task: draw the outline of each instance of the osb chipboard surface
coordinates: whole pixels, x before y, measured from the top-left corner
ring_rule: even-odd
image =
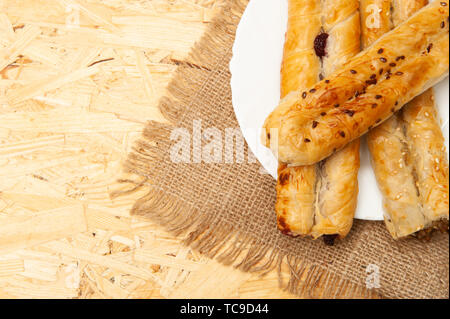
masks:
[[[195,42],[199,40],[211,20],[218,12],[223,1],[203,0],[0,0],[0,298],[159,298],[163,297],[194,298],[265,298],[292,297],[278,288],[277,273],[270,273],[265,278],[240,272],[207,259],[181,245],[180,241],[151,222],[129,216],[129,209],[142,192],[112,200],[108,193],[116,188],[122,162],[148,119],[164,121],[156,106],[179,63],[186,60],[187,54]]]

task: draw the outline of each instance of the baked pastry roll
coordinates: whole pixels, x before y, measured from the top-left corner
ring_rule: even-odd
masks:
[[[407,105],[403,110],[383,124],[369,133],[368,142],[371,153],[375,174],[381,191],[383,195],[385,211],[385,220],[388,230],[395,239],[402,238],[416,233],[420,237],[427,237],[433,229],[448,230],[449,206],[449,168],[442,134],[434,102],[433,90],[430,89]]]
[[[448,229],[449,202],[448,165],[443,136],[439,125],[432,88],[409,103],[386,122],[369,132],[368,137],[368,144],[371,151],[374,170],[384,199],[385,215],[385,221],[388,229],[392,236],[397,239],[419,232],[417,236],[427,236],[433,228]],[[391,0],[382,2],[385,6],[379,13],[380,25],[385,26],[383,31],[387,32],[386,28],[392,12],[393,25],[399,24],[427,4],[426,0]],[[381,36],[380,32],[362,20],[363,44],[368,47],[375,41],[377,36]],[[380,5],[379,1],[371,0],[361,2],[362,8],[373,5]],[[389,2],[389,11],[385,5]]]
[[[444,139],[440,126],[439,118],[435,104],[433,90],[431,89],[417,97],[404,108],[400,114],[404,126],[403,127],[408,145],[410,160],[414,169],[413,175],[415,179],[419,197],[421,211],[424,216],[425,224],[419,225],[423,231],[416,235],[420,237],[427,236],[432,229],[438,229],[442,231],[448,231],[449,227],[449,167],[445,148]]]
[[[434,1],[392,31],[383,36],[363,52],[350,60],[337,71],[308,90],[295,91],[287,95],[267,119],[264,125],[265,132],[277,131],[278,143],[272,143],[273,150],[281,162],[294,165],[311,165],[325,159],[351,142],[388,119],[405,104],[437,83],[448,74],[449,62],[449,6],[448,1]],[[263,144],[270,148],[270,136],[263,136]]]
[[[280,163],[278,172],[276,209],[278,226],[283,233],[294,236],[311,236],[316,239],[322,236],[327,244],[332,244],[336,237],[344,238],[351,229],[356,208],[358,191],[359,141],[355,141],[326,160],[314,165],[294,167]],[[324,1],[312,0],[290,0],[288,27],[281,73],[281,97],[293,91],[312,86],[325,76],[332,73],[336,67],[344,63],[360,51],[360,32],[359,1],[355,0]]]

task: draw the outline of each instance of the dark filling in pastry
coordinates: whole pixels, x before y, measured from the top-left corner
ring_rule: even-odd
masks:
[[[449,221],[447,220],[442,220],[434,222],[433,223],[430,227],[415,233],[410,236],[415,237],[423,241],[430,241],[432,237],[435,232],[448,233],[449,231]]]
[[[325,244],[325,245],[330,246],[334,246],[335,240],[337,239],[338,235],[325,235],[323,236],[323,240]]]
[[[325,33],[321,33],[315,38],[314,43],[314,47],[316,55],[322,59],[325,55],[326,57],[326,52],[327,40],[329,36],[329,34]]]

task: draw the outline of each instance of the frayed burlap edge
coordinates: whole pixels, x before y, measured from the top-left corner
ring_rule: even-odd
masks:
[[[225,221],[216,219],[214,214],[205,214],[174,196],[156,188],[152,188],[148,193],[137,201],[130,214],[145,217],[162,226],[168,231],[178,236],[185,235],[183,243],[195,250],[226,265],[233,266],[242,271],[263,274],[278,269],[280,287],[299,296],[309,298],[366,298],[381,297],[361,284],[354,283],[323,267],[309,264],[298,257],[276,248],[233,227]],[[133,148],[124,166],[126,174],[132,174],[135,178],[118,180],[128,188],[110,195],[115,197],[134,192],[146,184],[151,178],[152,165],[164,159],[158,146],[158,141],[163,141],[169,138],[171,130],[184,113],[189,111],[187,106],[192,98],[192,92],[198,91],[205,82],[198,79],[199,70],[210,71],[222,56],[219,49],[230,46],[230,34],[234,35],[237,25],[249,0],[235,0],[227,4],[219,15],[211,23],[203,38],[196,44],[186,60],[186,64],[179,66],[172,81],[169,85],[167,96],[160,101],[159,109],[171,125],[152,121],[147,124],[142,137]],[[288,273],[286,282],[283,273]],[[282,267],[287,267],[288,271],[282,271]]]

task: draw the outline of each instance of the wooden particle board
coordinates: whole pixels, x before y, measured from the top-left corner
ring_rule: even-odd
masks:
[[[165,121],[156,107],[181,60],[185,61],[192,46],[199,40],[225,0],[62,0],[0,0],[0,298],[252,298],[277,298],[294,297],[278,288],[278,280],[275,271],[262,278],[221,265],[200,255],[181,244],[181,239],[168,234],[160,227],[144,219],[130,216],[129,211],[133,204],[143,193],[139,192],[118,198],[111,199],[109,193],[120,186],[116,182],[122,164],[136,139],[140,136],[146,120]]]

